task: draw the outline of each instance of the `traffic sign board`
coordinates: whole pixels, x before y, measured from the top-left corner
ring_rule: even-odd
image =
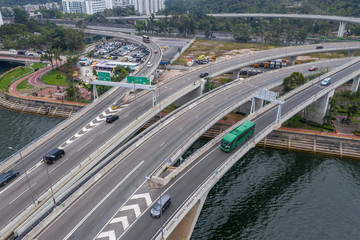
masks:
[[[99,80],[106,81],[111,81],[110,73],[108,72],[98,72],[98,76]]]
[[[129,76],[127,76],[127,77],[127,83],[132,83],[139,84],[150,85],[150,80],[146,77]]]

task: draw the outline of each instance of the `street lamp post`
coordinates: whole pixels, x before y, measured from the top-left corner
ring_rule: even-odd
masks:
[[[48,180],[51,192],[54,205],[55,208],[56,206],[56,202],[54,197],[53,188],[52,190],[52,185],[49,174],[47,163],[43,163],[45,164],[45,167],[47,172]]]
[[[34,206],[36,206],[34,195],[30,184],[26,168],[25,167],[25,166],[21,152],[22,151],[19,151],[15,149],[12,147],[8,147],[8,149],[19,152],[20,158],[22,165],[23,169],[25,173],[26,178],[28,185],[31,195]]]

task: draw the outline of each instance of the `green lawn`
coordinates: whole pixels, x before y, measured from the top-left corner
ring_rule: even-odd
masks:
[[[36,68],[40,68],[38,69],[45,67],[47,64],[39,62],[37,62],[31,65],[31,67],[35,69]]]
[[[66,76],[58,70],[54,69],[42,76],[41,80],[42,82],[50,85],[61,86],[68,86],[68,85],[66,81]],[[61,79],[57,79],[56,76],[58,74],[62,74],[62,78]]]
[[[9,86],[17,80],[24,76],[28,75],[34,71],[34,70],[28,67],[22,67],[10,72],[0,79],[0,89],[5,90],[3,91],[8,91]]]
[[[16,88],[18,91],[24,89],[31,89],[35,87],[34,85],[28,84],[27,80],[29,79],[27,79],[23,81],[19,84],[18,84]]]

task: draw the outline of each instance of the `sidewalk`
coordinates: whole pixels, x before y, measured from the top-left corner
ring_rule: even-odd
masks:
[[[360,141],[360,136],[356,136],[353,134],[339,133],[335,133],[323,132],[311,130],[304,129],[300,129],[284,127],[281,127],[277,130],[282,130],[294,132],[304,133],[315,134],[313,135],[329,136],[338,137],[352,139],[359,139]]]

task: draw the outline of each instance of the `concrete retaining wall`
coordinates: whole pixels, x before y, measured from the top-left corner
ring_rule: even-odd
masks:
[[[55,117],[67,118],[82,108],[84,106],[78,106],[70,104],[63,103],[49,102],[29,99],[13,96],[2,91],[0,91],[0,106],[10,110],[35,114],[47,115]]]
[[[282,130],[275,130],[256,145],[260,146],[284,149],[307,152],[319,154],[330,155],[341,157],[360,159],[360,140],[343,138],[343,137],[315,135],[314,134],[294,132],[290,132]]]

